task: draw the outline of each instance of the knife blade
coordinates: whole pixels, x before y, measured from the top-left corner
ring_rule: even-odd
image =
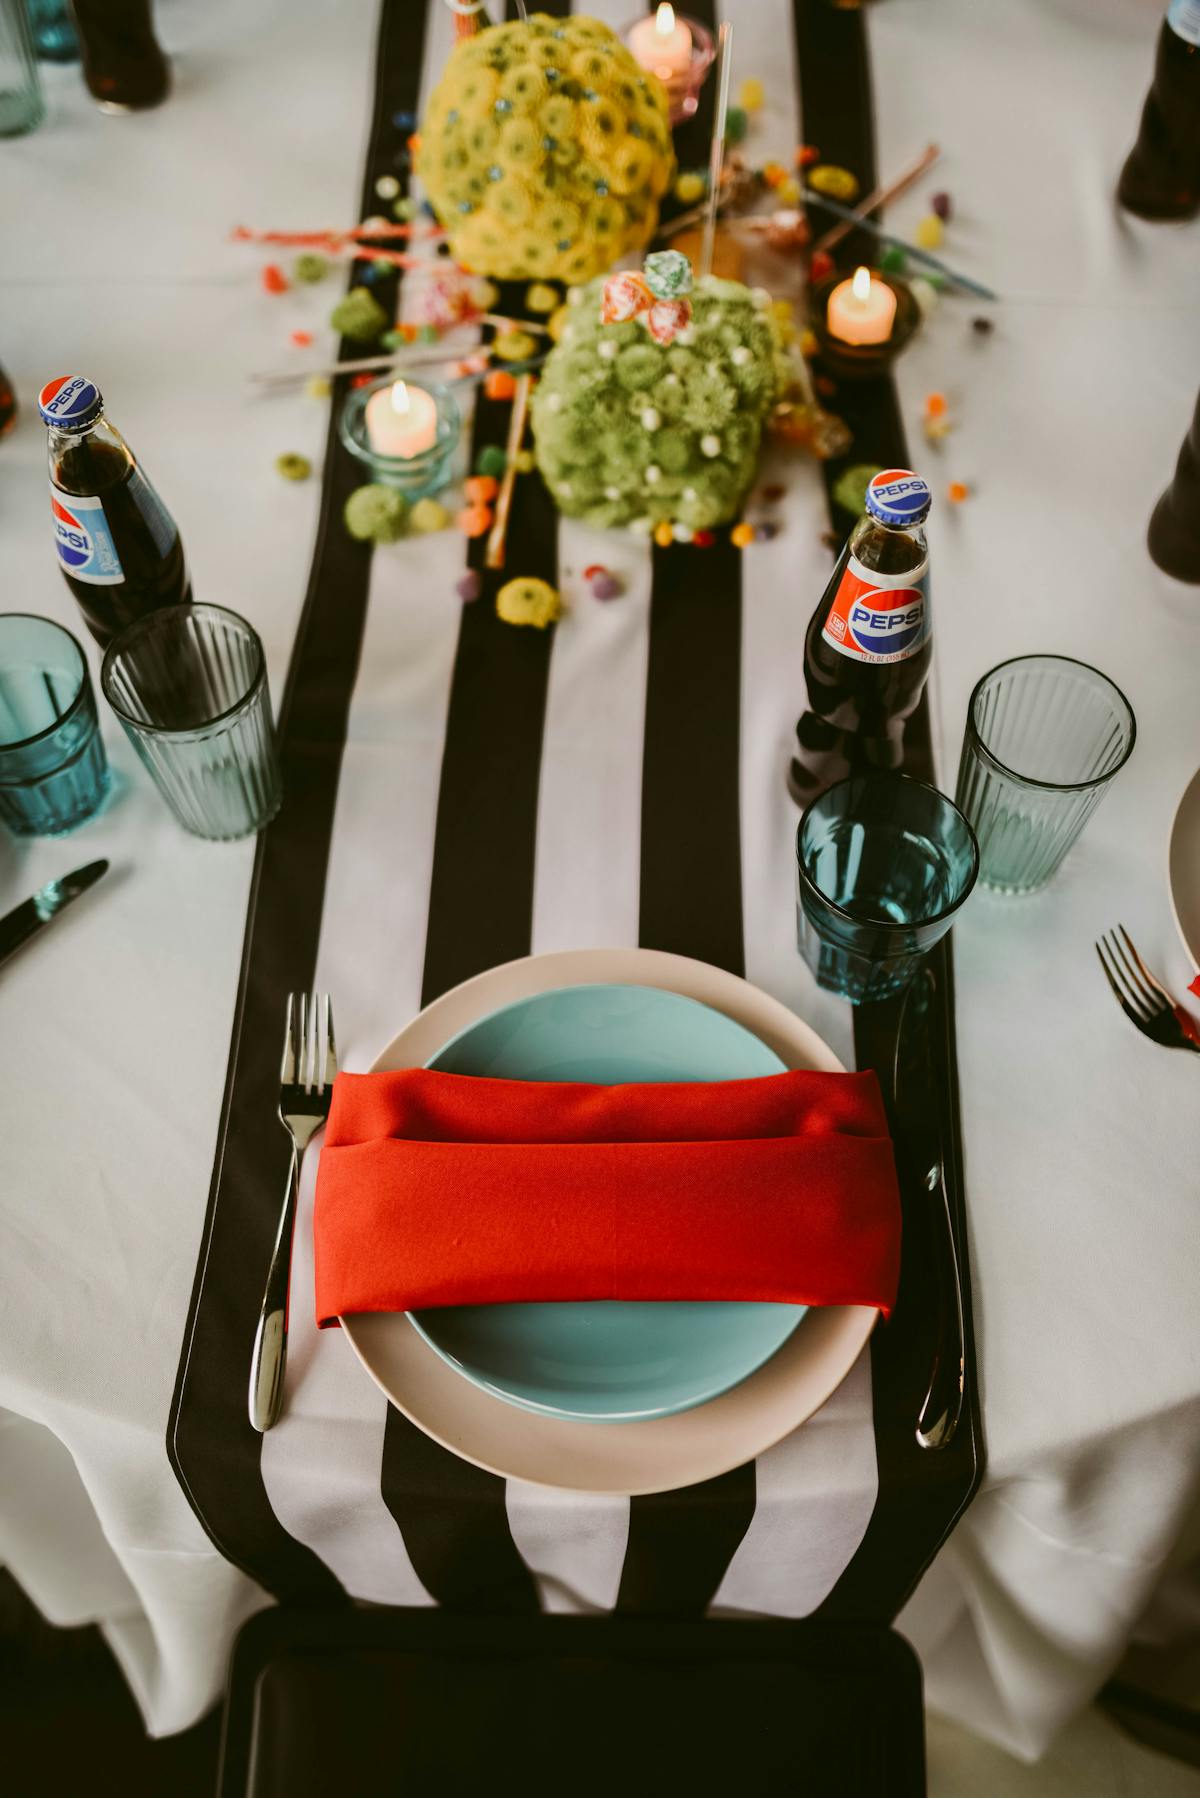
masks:
[[[905,994],[897,1036],[893,1073],[893,1093],[904,1164],[937,1204],[932,1223],[938,1294],[938,1312],[934,1356],[929,1385],[917,1422],[916,1438],[923,1449],[946,1448],[957,1430],[962,1411],[965,1376],[965,1337],[961,1278],[945,1174],[941,1096],[934,1062],[932,1032],[937,990],[935,971],[926,963]]]
[[[58,917],[66,907],[98,881],[109,870],[108,860],[99,860],[49,882],[0,920],[0,966],[29,940]]]

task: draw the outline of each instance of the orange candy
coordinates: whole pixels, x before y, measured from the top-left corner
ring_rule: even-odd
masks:
[[[925,407],[926,416],[930,418],[937,418],[943,416],[947,411],[947,400],[941,392],[931,392],[926,396]]]
[[[655,543],[664,548],[670,546],[673,540],[673,529],[671,524],[664,520],[655,525],[653,534]]]
[[[467,499],[473,507],[483,507],[497,496],[499,484],[495,477],[487,475],[469,477],[464,484],[464,492]]]
[[[493,370],[487,377],[484,384],[484,392],[487,399],[500,400],[512,400],[516,390],[516,377],[504,370]]]
[[[763,167],[761,173],[767,185],[773,188],[778,186],[787,178],[787,170],[780,164],[770,160]]]
[[[970,487],[962,482],[956,481],[949,484],[947,490],[947,498],[951,504],[960,504],[970,496]]]
[[[276,265],[266,265],[261,272],[261,283],[265,291],[270,294],[277,295],[287,291],[290,284],[284,272]]]
[[[746,547],[754,541],[754,529],[752,525],[743,522],[734,526],[730,534],[731,541],[735,546],[742,548]]]
[[[797,167],[806,168],[820,161],[820,150],[815,146],[805,144],[797,148],[794,159]]]
[[[484,535],[491,527],[493,520],[493,514],[490,507],[482,505],[466,507],[457,514],[456,523],[459,529],[469,538],[475,538]]]

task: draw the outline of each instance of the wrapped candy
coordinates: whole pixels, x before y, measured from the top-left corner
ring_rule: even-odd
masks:
[[[678,334],[690,323],[692,312],[690,302],[686,299],[656,300],[643,316],[648,330],[657,343],[667,345],[673,342]]]
[[[691,264],[687,257],[677,250],[667,250],[648,254],[644,261],[644,274],[645,282],[654,298],[663,300],[680,298],[691,291],[693,284],[693,273]]]
[[[600,315],[603,325],[627,321],[648,310],[653,303],[653,296],[645,280],[637,272],[627,271],[610,275],[604,282]]]

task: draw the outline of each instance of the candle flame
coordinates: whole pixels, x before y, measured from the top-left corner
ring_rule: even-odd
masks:
[[[870,297],[871,274],[869,268],[861,265],[856,271],[852,280],[852,292],[854,300],[860,303],[865,303]]]
[[[408,414],[411,409],[411,403],[406,385],[403,380],[397,380],[393,385],[391,391],[391,404],[394,411],[401,416]]]
[[[668,0],[662,0],[657,9],[655,21],[655,32],[664,38],[669,37],[676,29],[676,19],[674,9]]]

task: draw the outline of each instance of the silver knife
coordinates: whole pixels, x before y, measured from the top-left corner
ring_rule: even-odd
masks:
[[[905,997],[898,1029],[893,1074],[893,1090],[902,1154],[930,1195],[938,1200],[938,1215],[933,1221],[938,1292],[938,1315],[935,1354],[928,1388],[917,1422],[916,1439],[923,1449],[942,1449],[951,1442],[961,1417],[965,1377],[965,1335],[961,1279],[944,1167],[941,1096],[934,1066],[931,1034],[937,989],[935,973],[927,963],[914,979]]]
[[[87,890],[108,871],[108,860],[98,860],[48,883],[0,920],[0,964],[4,963],[22,946],[57,917],[74,900]]]

